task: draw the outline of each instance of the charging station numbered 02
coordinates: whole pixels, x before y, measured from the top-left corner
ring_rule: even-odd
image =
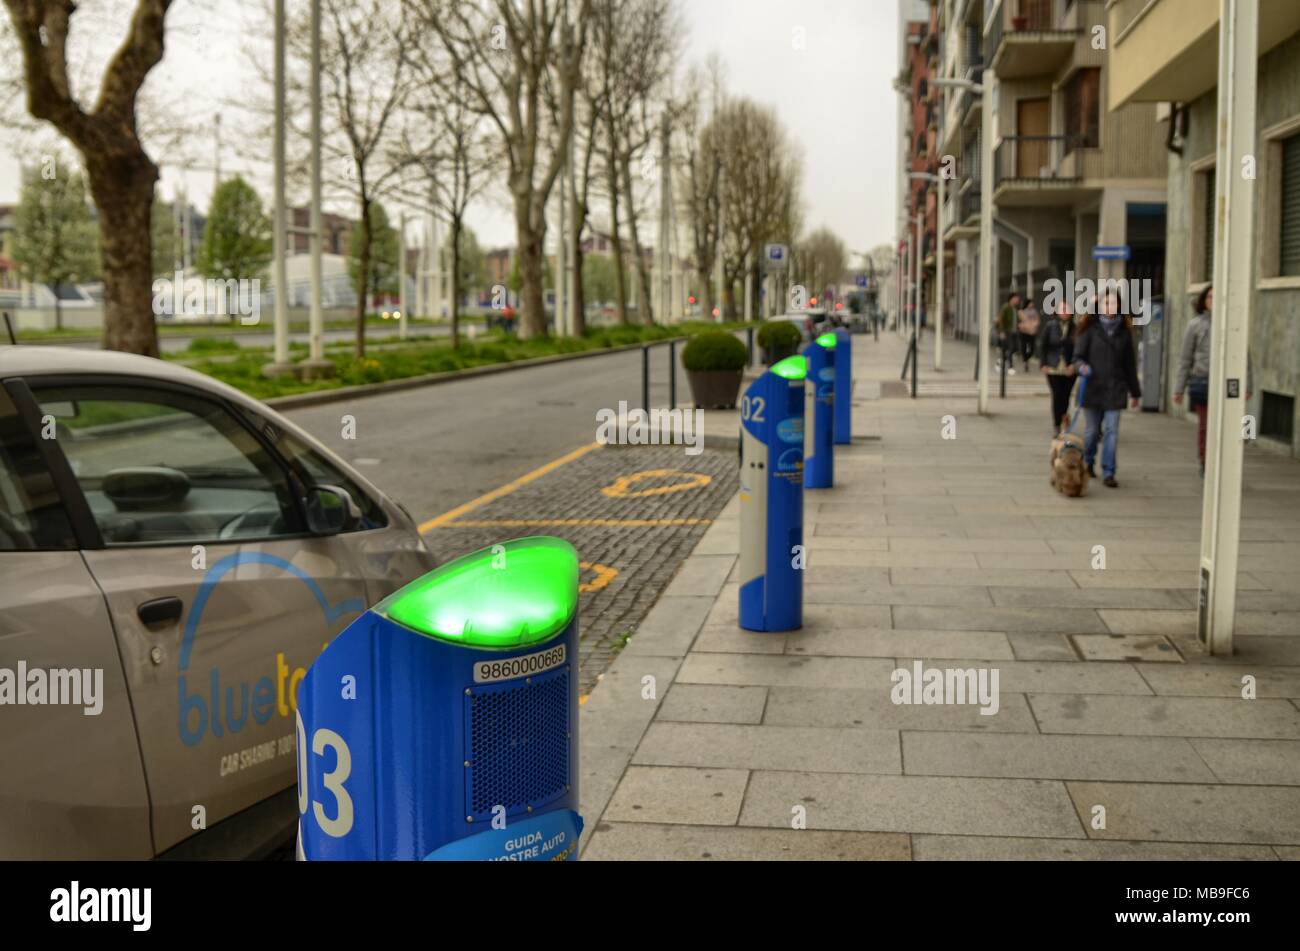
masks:
[[[749,387],[741,401],[740,543],[739,627],[754,631],[790,631],[802,627],[802,570],[804,461],[804,384],[807,362],[803,356],[792,356],[775,364]]]
[[[299,831],[298,858],[308,860],[575,860],[583,822],[578,813],[578,557],[568,541],[536,536],[498,544],[454,560],[403,587],[352,622],[313,663],[299,687],[297,733]]]

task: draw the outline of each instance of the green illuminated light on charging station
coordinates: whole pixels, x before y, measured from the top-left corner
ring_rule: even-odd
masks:
[[[801,355],[794,355],[786,358],[778,362],[771,367],[771,371],[778,376],[788,380],[802,380],[806,378],[807,370],[807,358]]]
[[[463,556],[427,574],[388,597],[374,608],[377,613],[418,633],[469,647],[506,650],[546,641],[567,625],[577,609],[579,569],[577,553],[570,543],[551,537],[531,537],[513,540]]]
[[[823,334],[816,339],[816,343],[826,349],[835,349],[836,343],[836,334],[833,332],[828,332]]]

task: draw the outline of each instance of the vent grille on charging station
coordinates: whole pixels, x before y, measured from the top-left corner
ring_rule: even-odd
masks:
[[[490,818],[493,806],[504,805],[507,816],[546,805],[565,792],[569,779],[570,726],[569,721],[569,674],[566,666],[526,680],[515,680],[493,685],[475,685],[466,697],[467,747],[467,814],[475,819]]]

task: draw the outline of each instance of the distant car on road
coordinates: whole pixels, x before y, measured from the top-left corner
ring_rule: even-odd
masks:
[[[317,441],[268,407],[217,381],[165,361],[116,353],[48,347],[0,346],[0,764],[0,858],[250,857],[290,841],[296,824],[296,687],[315,656],[361,611],[436,565],[409,513]]]

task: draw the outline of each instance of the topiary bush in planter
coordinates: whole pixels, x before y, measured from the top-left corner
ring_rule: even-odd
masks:
[[[682,363],[687,373],[694,403],[697,408],[734,408],[748,357],[745,345],[732,334],[719,331],[711,331],[698,334],[689,340],[682,353]]]
[[[769,366],[797,353],[803,337],[797,326],[788,321],[764,322],[759,328],[756,336],[758,344],[763,352],[763,363]]]

